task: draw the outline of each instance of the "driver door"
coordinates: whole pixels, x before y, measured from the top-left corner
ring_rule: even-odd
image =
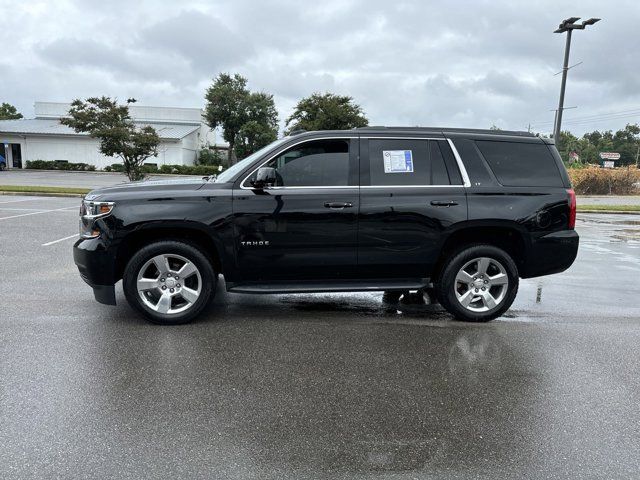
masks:
[[[358,159],[359,141],[356,137],[331,138],[305,140],[284,148],[261,166],[274,168],[276,172],[276,184],[258,189],[252,188],[252,181],[256,176],[257,168],[234,189],[233,202],[236,258],[242,281],[307,280],[353,278],[357,269],[357,231],[359,206]]]

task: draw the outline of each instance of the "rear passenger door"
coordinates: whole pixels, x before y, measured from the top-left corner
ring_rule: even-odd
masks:
[[[361,137],[360,183],[361,187],[358,239],[358,262],[360,275],[370,278],[428,278],[439,254],[444,233],[454,225],[467,220],[467,203],[462,173],[449,143],[445,138],[421,138]]]

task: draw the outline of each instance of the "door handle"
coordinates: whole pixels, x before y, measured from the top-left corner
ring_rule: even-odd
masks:
[[[323,207],[336,210],[340,209],[349,208],[353,207],[353,204],[349,202],[325,202]]]
[[[447,207],[454,206],[458,205],[458,202],[454,201],[432,201],[430,202],[432,206]]]

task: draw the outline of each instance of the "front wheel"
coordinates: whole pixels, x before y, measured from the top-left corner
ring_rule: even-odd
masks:
[[[502,249],[487,245],[474,245],[460,251],[447,261],[442,270],[436,285],[436,293],[440,302],[446,310],[457,318],[464,321],[481,322],[489,321],[502,315],[511,305],[516,297],[519,281],[517,267],[510,255]]]
[[[161,241],[147,246],[135,253],[126,266],[123,278],[123,289],[129,304],[155,323],[168,325],[187,323],[197,316],[209,302],[215,289],[216,278],[211,263],[203,253],[193,245],[179,241]]]

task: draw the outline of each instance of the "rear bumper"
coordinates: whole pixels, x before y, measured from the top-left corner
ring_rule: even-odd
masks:
[[[564,271],[572,265],[577,255],[579,244],[579,236],[575,230],[561,230],[563,231],[554,232],[532,240],[532,245],[523,269],[521,273],[521,278],[528,278],[557,273]]]
[[[95,299],[100,303],[111,305],[116,305],[114,283],[115,285],[115,259],[111,253],[105,249],[103,244],[100,239],[80,239],[74,244],[73,251],[74,261],[79,271],[81,278],[93,289]]]

